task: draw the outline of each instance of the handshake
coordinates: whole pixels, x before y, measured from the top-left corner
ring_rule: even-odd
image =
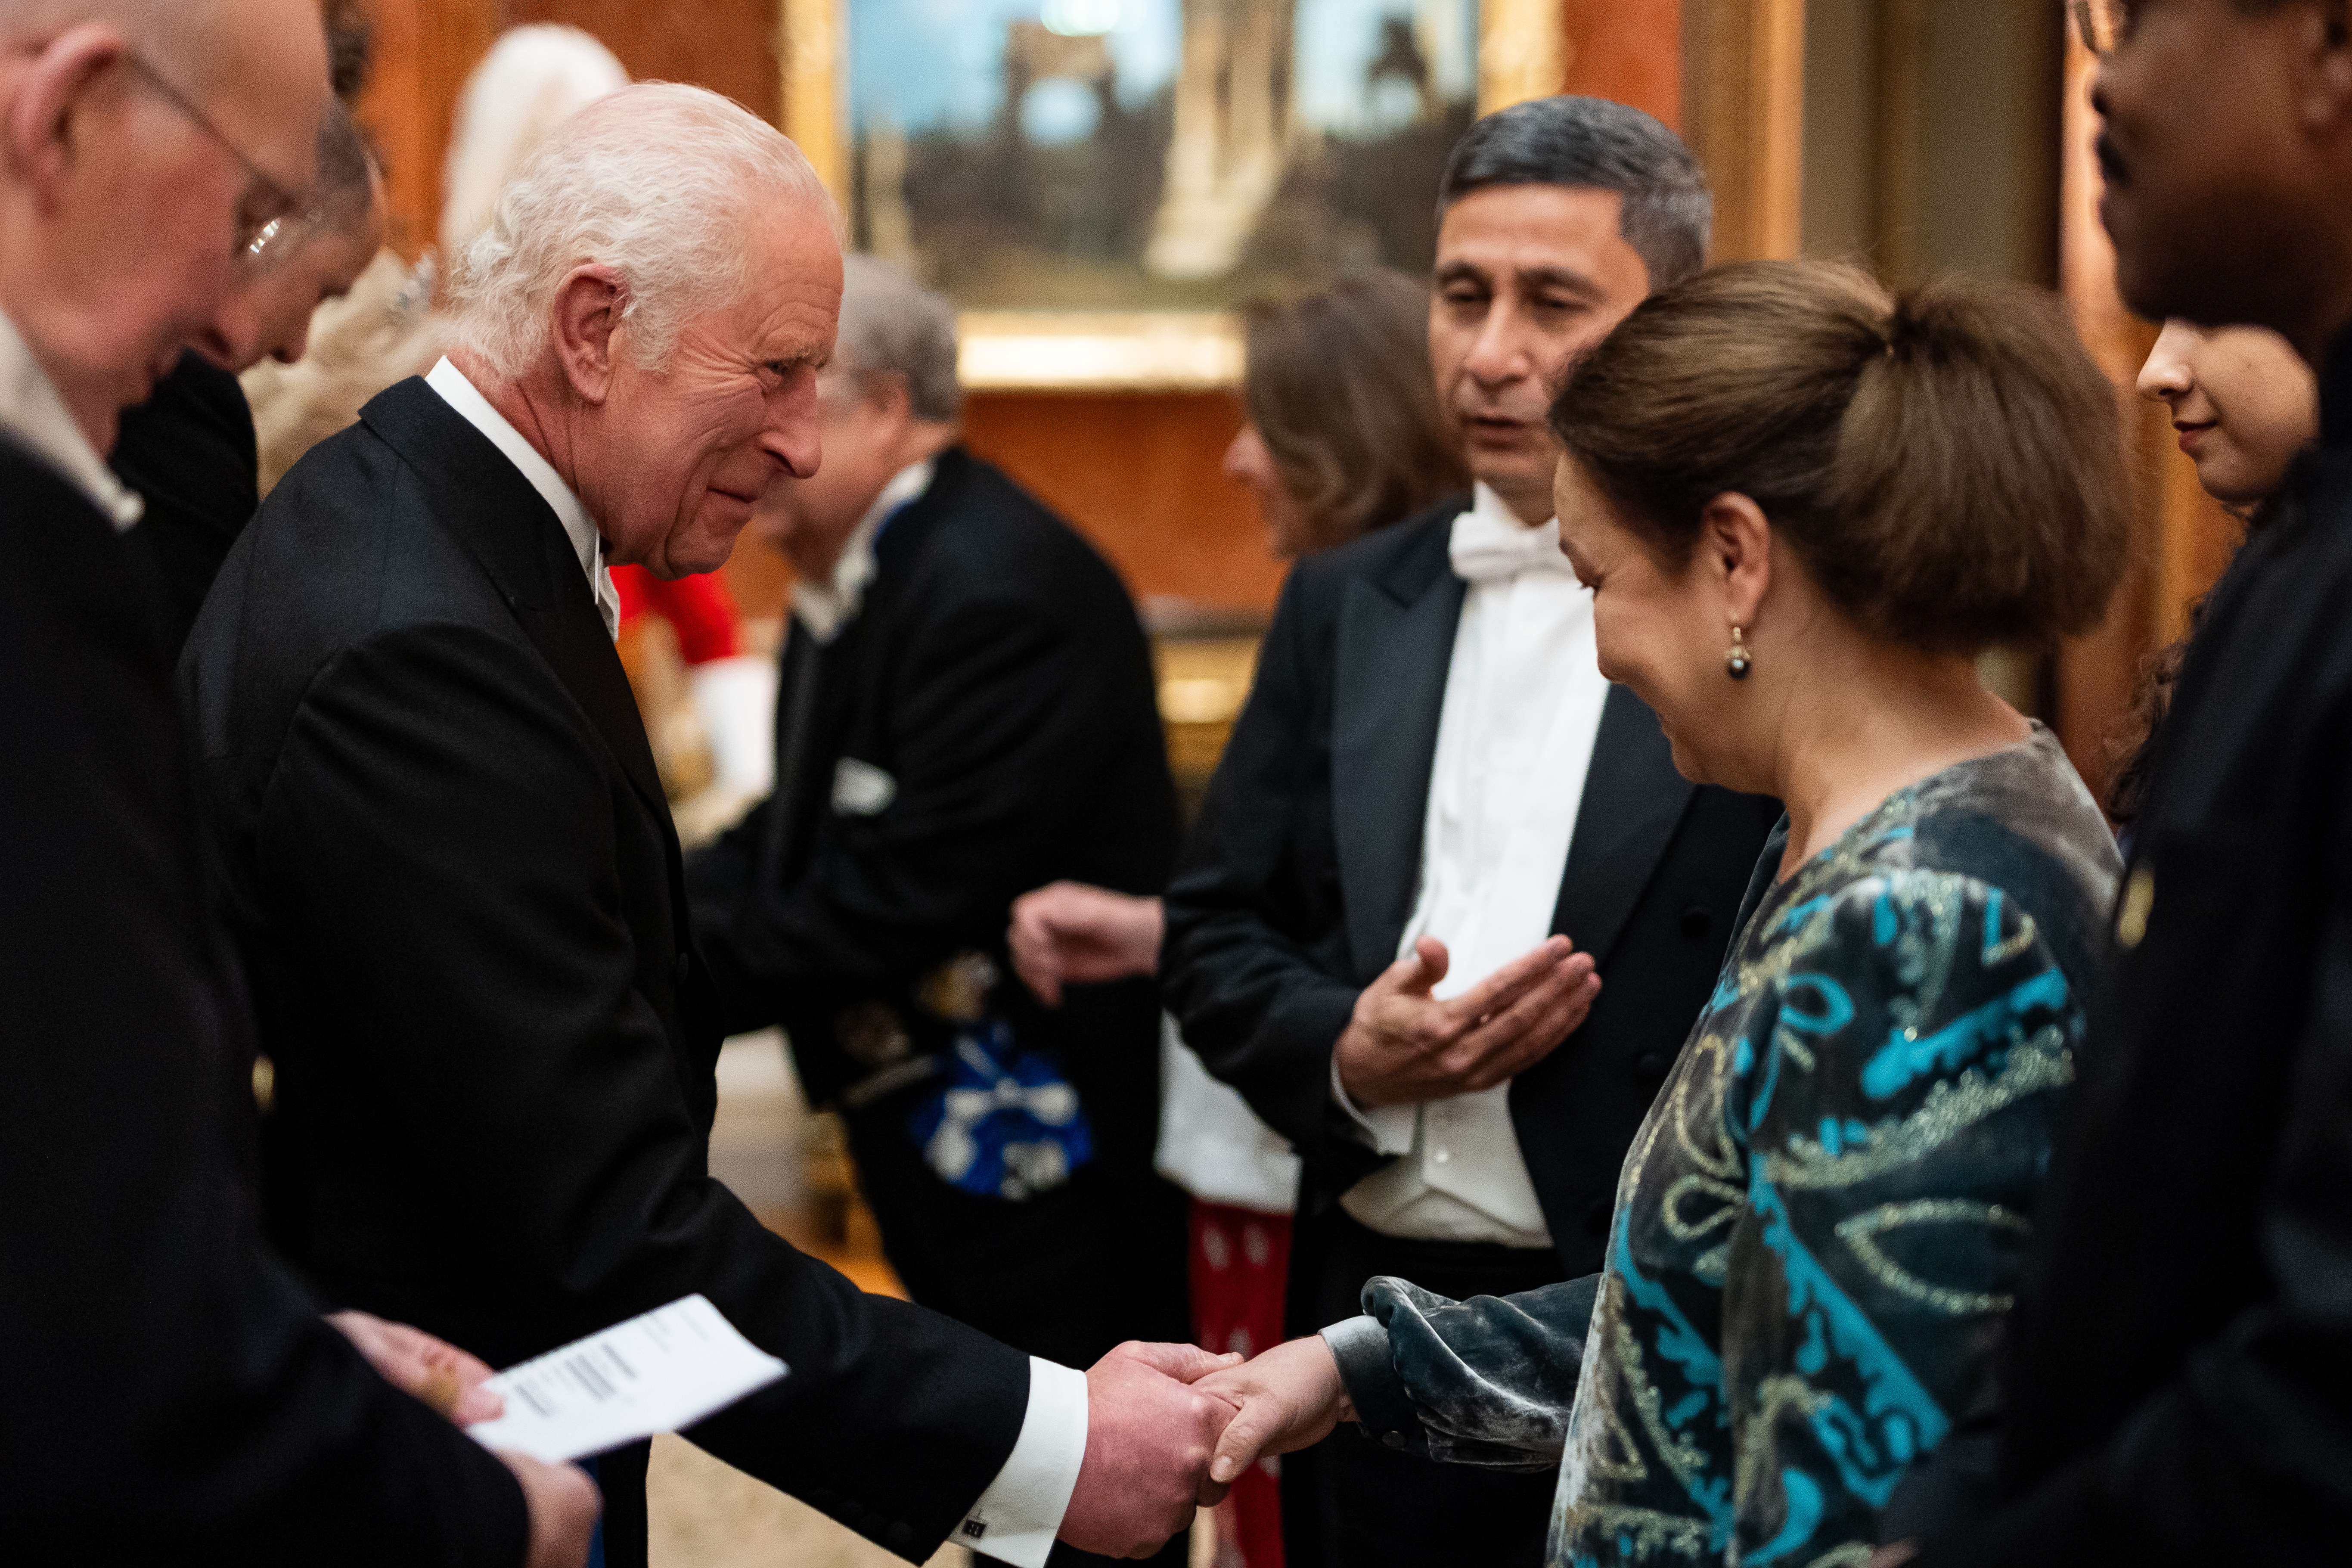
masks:
[[[1319,1336],[1287,1342],[1246,1362],[1237,1353],[1217,1356],[1191,1345],[1129,1343],[1118,1347],[1088,1370],[1088,1426],[1083,1465],[1060,1531],[1060,1540],[1081,1550],[1114,1557],[1147,1557],[1191,1524],[1196,1508],[1222,1501],[1234,1478],[1262,1456],[1288,1452],[1315,1444],[1353,1414],[1333,1357]]]

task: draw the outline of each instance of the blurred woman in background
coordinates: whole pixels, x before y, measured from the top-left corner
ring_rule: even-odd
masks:
[[[2179,447],[2194,462],[2200,487],[2251,533],[2274,524],[2292,460],[2318,436],[2317,384],[2311,368],[2275,333],[2257,327],[2203,328],[2179,318],[2166,322],[2136,382],[2140,396],[2168,405]],[[2147,784],[2152,742],[2183,666],[2189,633],[2149,658],[2122,750],[2129,752],[2116,768],[2108,792],[2107,811],[2128,836]],[[2202,616],[2202,596],[2189,610],[2190,635]]]
[[[1281,561],[1344,542],[1468,490],[1468,474],[1429,366],[1427,285],[1399,272],[1381,268],[1286,301],[1256,301],[1244,308],[1244,425],[1225,451],[1223,470],[1254,494],[1266,525],[1271,552]],[[1278,1342],[1297,1163],[1286,1142],[1257,1120],[1239,1095],[1213,1078],[1168,1026],[1159,1171],[1192,1195],[1191,1286],[1196,1342],[1208,1349],[1255,1353]],[[1009,942],[1017,971],[1043,1002],[1057,1005],[1064,984],[1110,981],[1155,971],[1162,935],[1160,900],[1060,881],[1026,895],[1013,904]],[[1218,1510],[1219,1568],[1281,1568],[1282,1553],[1276,1479],[1271,1467],[1252,1467]]]

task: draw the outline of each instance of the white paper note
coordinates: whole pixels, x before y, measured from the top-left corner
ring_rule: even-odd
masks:
[[[487,1384],[504,1398],[504,1414],[467,1430],[488,1448],[522,1453],[550,1463],[571,1460],[691,1425],[785,1375],[786,1364],[752,1345],[701,1294],[695,1294],[501,1372]]]

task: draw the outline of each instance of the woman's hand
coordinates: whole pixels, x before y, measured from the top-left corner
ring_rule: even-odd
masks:
[[[1066,879],[1052,883],[1023,896],[1013,903],[1007,943],[1016,973],[1047,1006],[1059,1006],[1064,984],[1110,981],[1155,973],[1164,927],[1160,900],[1127,895]]]
[[[1210,1479],[1220,1485],[1228,1484],[1248,1466],[1265,1455],[1292,1452],[1320,1441],[1343,1419],[1352,1419],[1354,1413],[1331,1351],[1318,1335],[1284,1343],[1241,1365],[1201,1379],[1194,1386],[1236,1406],[1237,1411],[1222,1434],[1211,1462]]]
[[[390,1322],[364,1312],[349,1310],[329,1315],[327,1321],[345,1335],[382,1378],[463,1427],[501,1415],[503,1400],[484,1385],[493,1374],[490,1368],[474,1356],[434,1336],[409,1326]]]

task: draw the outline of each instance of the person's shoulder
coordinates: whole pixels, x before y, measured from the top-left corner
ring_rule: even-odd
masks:
[[[931,488],[891,528],[908,525],[910,563],[921,580],[927,600],[994,599],[1034,604],[1055,611],[1113,604],[1133,613],[1125,585],[1111,564],[1073,523],[993,464],[957,446],[940,454]]]
[[[1292,577],[1307,592],[1350,579],[1386,581],[1399,569],[1425,567],[1432,571],[1447,563],[1453,522],[1472,504],[1467,494],[1444,498],[1429,507],[1347,542],[1302,556],[1292,569]]]

